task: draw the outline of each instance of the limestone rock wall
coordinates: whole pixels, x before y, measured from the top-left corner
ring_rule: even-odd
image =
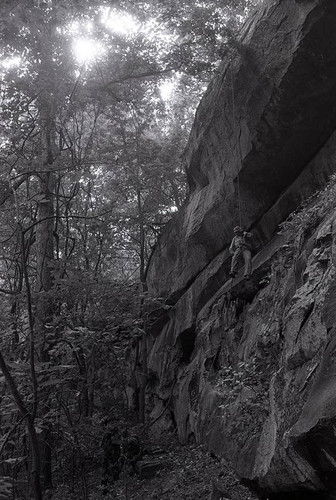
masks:
[[[264,265],[254,273],[252,283],[236,282],[232,288],[223,285],[195,316],[193,326],[186,321],[189,311],[180,306],[170,311],[170,320],[155,340],[150,351],[149,370],[157,376],[156,394],[160,396],[155,402],[151,418],[156,418],[168,403],[165,419],[156,421],[153,431],[158,433],[175,426],[182,442],[195,441],[207,444],[209,450],[218,456],[232,461],[239,475],[260,491],[268,493],[305,489],[318,491],[336,487],[336,441],[334,430],[336,415],[336,367],[335,363],[336,277],[336,184],[287,224],[275,247],[269,246],[264,249]],[[248,287],[254,288],[248,296]],[[179,325],[188,327],[181,331]]]
[[[334,0],[265,0],[264,5],[246,26],[236,47],[224,62],[218,74],[211,83],[198,108],[185,156],[190,192],[188,203],[160,238],[149,269],[149,281],[153,292],[159,295],[178,297],[215,256],[226,248],[230,240],[233,226],[239,222],[238,198],[240,200],[242,224],[251,230],[272,206],[281,194],[296,178],[331,135],[336,126],[336,102],[334,98],[336,87],[336,5]],[[286,206],[287,214],[279,214],[283,219],[294,209]],[[260,231],[267,234],[267,226]]]
[[[300,490],[322,491],[336,488],[336,439],[334,429],[336,421],[336,336],[336,186],[329,178],[336,169],[336,3],[332,0],[266,0],[262,8],[247,24],[230,62],[224,62],[219,74],[210,85],[199,107],[185,155],[190,189],[189,198],[184,208],[170,223],[161,237],[152,258],[148,278],[150,293],[166,299],[165,307],[152,318],[148,351],[152,431],[158,433],[175,428],[182,442],[195,441],[206,444],[211,452],[232,461],[240,476],[265,495]],[[243,225],[252,231],[254,245],[253,274],[251,282],[243,281],[240,273],[234,281],[228,280],[229,259],[228,247],[234,226],[238,223],[237,196],[239,186]],[[319,188],[321,195],[309,198]],[[307,205],[298,210],[304,200]],[[290,220],[284,221],[296,209]]]

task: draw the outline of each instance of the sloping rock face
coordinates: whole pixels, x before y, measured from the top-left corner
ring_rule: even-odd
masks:
[[[238,279],[230,288],[225,284],[197,314],[194,327],[181,333],[177,325],[184,322],[184,308],[171,310],[171,319],[152,346],[149,365],[160,381],[156,389],[158,399],[151,415],[153,419],[167,407],[164,419],[156,422],[156,431],[161,432],[170,425],[175,426],[183,443],[193,440],[207,444],[209,451],[232,462],[238,474],[259,492],[269,496],[275,493],[285,494],[300,491],[319,492],[317,498],[322,498],[321,492],[336,489],[336,439],[335,435],[336,405],[335,327],[336,315],[336,185],[332,184],[330,188],[288,222],[275,247],[270,245],[261,252],[261,267],[254,270],[253,281],[247,284]],[[307,498],[305,492],[296,498]],[[169,412],[173,419],[169,422]]]
[[[264,276],[263,289],[259,289],[252,301],[247,302],[240,298],[242,292],[231,290],[236,300],[228,299],[227,293],[218,292],[197,317],[195,349],[179,388],[180,394],[176,394],[176,415],[188,416],[180,436],[187,440],[189,432],[195,432],[196,439],[208,443],[209,449],[220,456],[224,455],[232,459],[239,474],[268,495],[275,492],[290,492],[302,490],[321,491],[335,488],[336,449],[335,424],[336,412],[335,393],[335,379],[336,257],[335,201],[328,206],[326,199],[321,198],[319,203],[304,210],[289,224],[282,243],[272,255],[272,263],[268,273]],[[198,380],[197,396],[193,407],[192,382]],[[335,197],[336,189],[334,185],[331,191]]]
[[[241,221],[245,228],[255,228],[255,241],[259,247],[268,241],[270,231],[268,223],[259,224],[260,219],[270,210],[282,192],[290,186],[331,135],[336,125],[336,102],[334,98],[336,87],[336,3],[332,0],[268,0],[247,26],[235,49],[210,85],[199,106],[185,156],[190,192],[189,200],[184,209],[169,226],[160,239],[149,270],[149,280],[154,293],[164,296],[170,295],[174,301],[182,294],[201,271],[222,251],[228,246],[234,226]],[[302,194],[297,187],[294,200],[289,197],[276,216],[275,225],[284,220],[295,207],[299,199],[307,195],[306,188]],[[311,190],[316,190],[324,182],[326,173],[317,170]]]
[[[155,249],[148,275],[151,294],[166,298],[165,307],[153,315],[148,351],[148,367],[150,374],[153,433],[175,428],[182,442],[194,441],[207,444],[209,451],[232,462],[241,477],[265,497],[284,498],[297,491],[302,499],[308,493],[336,490],[336,226],[336,187],[333,179],[325,189],[329,177],[336,169],[336,29],[336,2],[331,0],[268,0],[247,25],[230,63],[224,63],[220,73],[211,84],[198,109],[186,154],[190,196],[183,210],[167,227]],[[255,250],[252,281],[245,282],[239,274],[235,281],[227,281],[229,262],[228,247],[234,226],[239,222],[238,200],[243,225],[252,231]],[[284,223],[288,215],[318,189],[325,190]],[[281,235],[276,233],[282,223]]]

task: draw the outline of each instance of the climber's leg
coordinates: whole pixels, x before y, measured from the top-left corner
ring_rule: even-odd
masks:
[[[239,261],[241,257],[242,253],[242,249],[241,248],[237,248],[239,249],[236,249],[232,257],[231,265],[230,276],[233,277],[237,274],[238,271]]]
[[[244,276],[245,278],[249,278],[251,276],[252,268],[252,258],[251,251],[248,249],[244,248],[242,253],[243,253],[244,262],[245,266],[244,271]]]

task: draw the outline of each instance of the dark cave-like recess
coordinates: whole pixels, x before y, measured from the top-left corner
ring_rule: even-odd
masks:
[[[193,327],[186,330],[181,333],[179,338],[182,352],[181,361],[183,363],[189,363],[191,359],[191,356],[195,346],[196,335],[195,328]]]

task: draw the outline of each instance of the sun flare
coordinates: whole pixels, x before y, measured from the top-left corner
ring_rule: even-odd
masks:
[[[85,38],[76,38],[73,42],[73,47],[72,45],[74,55],[77,61],[81,64],[89,63],[100,58],[104,54],[105,50],[102,44],[95,39]]]

